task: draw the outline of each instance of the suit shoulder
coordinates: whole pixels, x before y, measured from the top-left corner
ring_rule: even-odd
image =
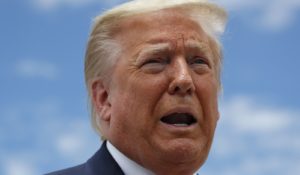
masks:
[[[80,164],[82,165],[79,165],[65,169],[60,170],[45,174],[46,175],[73,175],[84,174],[85,166],[85,164]]]

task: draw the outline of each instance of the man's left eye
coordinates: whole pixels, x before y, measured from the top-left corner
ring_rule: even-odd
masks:
[[[208,64],[205,58],[199,57],[196,57],[192,58],[189,62],[189,64],[207,64],[208,66]]]

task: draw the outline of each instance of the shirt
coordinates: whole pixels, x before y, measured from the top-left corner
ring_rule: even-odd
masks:
[[[118,164],[124,173],[126,175],[155,175],[154,173],[147,169],[146,169],[130,159],[122,153],[116,148],[108,141],[107,142],[107,148],[110,153],[115,160]]]

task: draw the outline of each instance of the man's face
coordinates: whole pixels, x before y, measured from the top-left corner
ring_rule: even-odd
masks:
[[[211,44],[208,38],[199,25],[172,9],[126,19],[121,25],[121,29],[116,36],[122,47],[122,53],[115,65],[109,86],[108,99],[110,106],[109,112],[110,116],[106,132],[106,138],[122,152],[133,160],[159,174],[178,173],[191,173],[198,169],[206,159],[212,140],[218,117],[217,97],[218,91],[218,83],[216,67],[212,52]],[[169,169],[176,166],[176,169]]]

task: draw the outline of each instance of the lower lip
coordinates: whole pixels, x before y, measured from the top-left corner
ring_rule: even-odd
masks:
[[[197,128],[197,124],[195,123],[194,123],[190,125],[178,125],[168,124],[161,121],[159,122],[161,123],[163,127],[172,132],[190,132],[195,131],[193,130]]]

